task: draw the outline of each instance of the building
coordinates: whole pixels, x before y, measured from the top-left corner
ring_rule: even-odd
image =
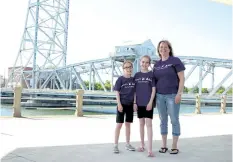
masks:
[[[31,67],[14,67],[16,68],[12,67],[8,67],[8,78],[11,78],[11,75],[17,76],[12,78],[15,78],[10,82],[6,85],[9,87],[13,87],[18,84],[22,86],[23,88],[27,88],[27,85],[30,86],[30,83],[32,79],[32,72],[33,68]],[[24,72],[22,76],[22,78],[20,78],[22,69]],[[14,71],[14,73],[11,72]]]

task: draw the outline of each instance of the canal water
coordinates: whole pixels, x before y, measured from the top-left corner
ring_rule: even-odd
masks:
[[[65,107],[67,108],[58,108],[60,109],[54,108],[47,108],[29,109],[21,108],[22,114],[22,116],[52,116],[61,115],[65,115],[69,116],[74,115],[75,112],[74,107],[70,108],[69,108]],[[13,110],[11,105],[0,105],[1,106],[0,111],[0,116],[12,116],[13,112]],[[201,109],[202,114],[207,113],[217,113],[220,111],[220,107],[218,106],[202,106]],[[194,113],[195,109],[195,105],[185,105],[181,104],[180,113],[183,114],[190,114]],[[104,114],[102,113],[85,112],[84,110],[84,115],[90,115],[95,114],[93,115],[100,114]],[[227,113],[232,113],[232,107],[227,107],[226,110]],[[157,109],[155,109],[154,113],[157,114]],[[94,108],[95,106],[96,105],[91,106]],[[85,106],[84,104],[84,108],[85,110]],[[113,108],[115,107],[110,107]],[[90,107],[89,105],[88,107]]]

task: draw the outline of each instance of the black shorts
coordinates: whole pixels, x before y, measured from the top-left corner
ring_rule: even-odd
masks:
[[[137,112],[138,118],[148,118],[153,119],[153,107],[152,110],[148,111],[146,110],[146,106],[138,106],[138,111]]]
[[[133,121],[134,112],[133,108],[133,104],[131,105],[122,105],[123,107],[123,112],[119,112],[117,108],[116,121],[116,123],[124,123],[124,118],[126,123],[127,122],[132,123]],[[126,116],[126,118],[123,117]]]

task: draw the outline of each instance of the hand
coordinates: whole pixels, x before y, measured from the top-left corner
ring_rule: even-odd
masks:
[[[181,95],[179,94],[177,94],[175,98],[175,103],[178,104],[180,103],[181,99]]]
[[[134,104],[133,109],[134,107],[134,112],[137,112],[138,109],[137,104]]]
[[[118,104],[117,107],[119,112],[123,112],[123,106],[120,104]]]
[[[147,112],[148,111],[152,110],[152,103],[149,102],[146,108]]]

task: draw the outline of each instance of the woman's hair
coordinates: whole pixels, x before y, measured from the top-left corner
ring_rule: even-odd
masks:
[[[142,60],[143,58],[147,58],[149,61],[150,64],[151,62],[151,57],[148,55],[144,55],[139,59]]]
[[[122,65],[123,70],[124,69],[124,65],[128,63],[131,64],[132,68],[133,67],[133,63],[131,61],[127,60],[125,60]]]
[[[170,42],[167,40],[161,40],[158,44],[157,48],[157,52],[158,52],[160,58],[161,58],[161,54],[159,52],[159,48],[161,43],[166,43],[167,44],[170,51],[169,54],[169,56],[174,56],[173,49]]]

